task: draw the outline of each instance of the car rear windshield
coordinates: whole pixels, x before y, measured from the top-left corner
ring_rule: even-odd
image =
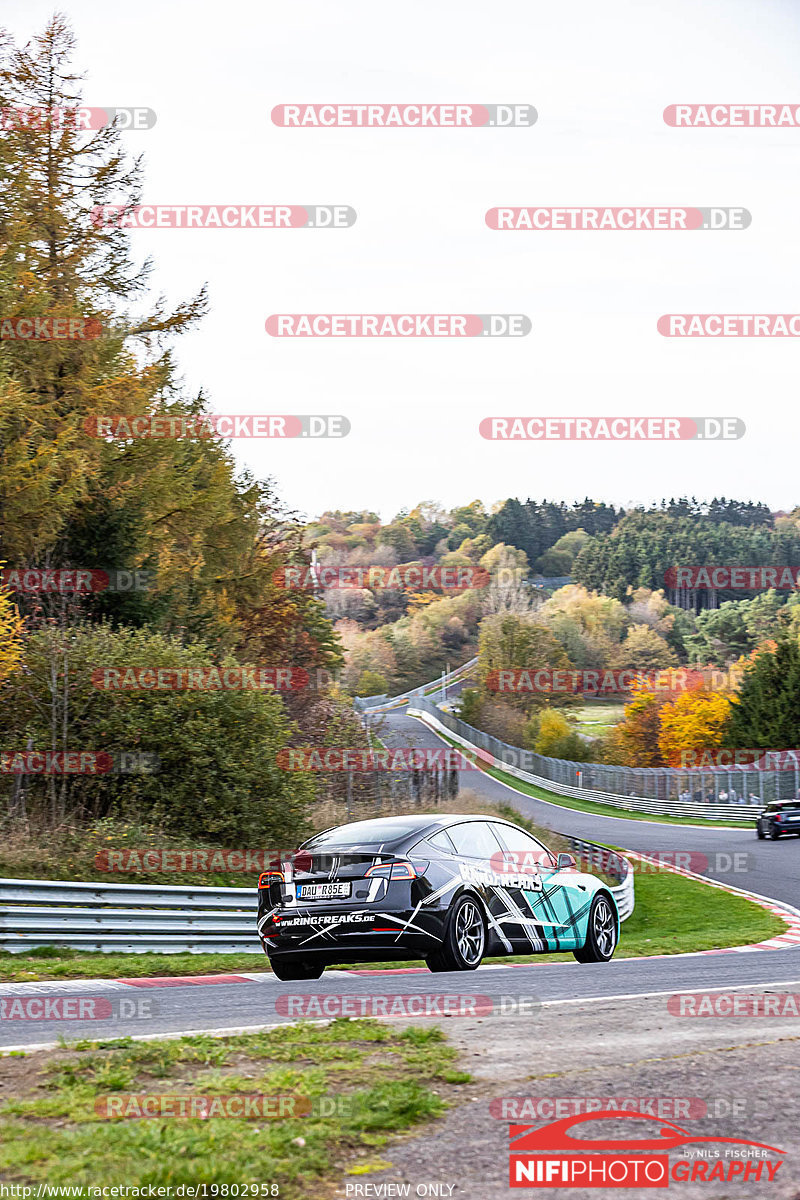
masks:
[[[335,828],[315,836],[304,844],[306,849],[341,848],[352,846],[375,849],[401,841],[411,834],[425,827],[425,823],[418,818],[394,818],[359,822]]]

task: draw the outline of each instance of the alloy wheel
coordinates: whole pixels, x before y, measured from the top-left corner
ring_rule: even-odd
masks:
[[[598,949],[604,958],[610,958],[614,950],[616,938],[616,924],[609,904],[603,897],[599,897],[595,907],[593,923],[594,938]]]
[[[455,940],[459,951],[466,963],[473,964],[483,956],[485,936],[483,921],[477,906],[469,899],[459,909],[456,915]]]

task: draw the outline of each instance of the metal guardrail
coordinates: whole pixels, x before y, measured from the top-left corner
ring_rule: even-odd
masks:
[[[0,879],[0,950],[19,952],[53,945],[89,951],[133,953],[211,953],[262,952],[255,928],[257,889],[102,884],[12,879]]]
[[[632,915],[635,906],[634,871],[630,862],[620,854],[605,847],[568,835],[563,835],[575,853],[579,864],[583,869],[603,871],[607,875],[619,878],[619,885],[608,888],[616,900],[620,921],[624,921]]]
[[[759,786],[761,795],[745,805],[710,799],[719,793],[726,776],[737,773],[721,771],[692,772],[671,768],[636,769],[555,759],[506,744],[444,711],[425,697],[416,697],[407,710],[409,715],[422,717],[427,723],[464,747],[479,752],[482,760],[523,781],[567,797],[600,803],[627,811],[740,823],[752,826],[758,814],[782,782],[780,776],[795,776],[793,772],[754,772],[751,776]],[[681,799],[679,795],[646,795],[648,790],[657,791],[666,781],[672,790],[695,785],[684,782],[693,778],[713,779],[710,789],[702,792],[710,798],[708,802]],[[591,786],[599,779],[631,787],[630,793]]]
[[[434,692],[447,687],[469,675],[479,660],[474,657],[445,675],[444,679],[435,680],[392,697],[384,695],[369,697],[358,697],[354,699],[354,706],[359,713],[376,713],[400,707],[408,701],[421,697],[425,697],[426,692]]]

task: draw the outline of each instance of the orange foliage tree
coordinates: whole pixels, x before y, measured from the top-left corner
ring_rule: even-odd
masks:
[[[666,701],[666,696],[643,686],[634,686],[631,700],[625,705],[625,719],[612,729],[606,739],[604,756],[609,762],[640,768],[661,766],[661,756],[659,748],[660,716]]]
[[[665,765],[676,767],[683,765],[685,761],[682,756],[685,752],[702,750],[722,746],[726,727],[732,708],[731,698],[728,694],[699,687],[689,689],[664,705],[660,713],[660,729],[658,737],[658,749]]]

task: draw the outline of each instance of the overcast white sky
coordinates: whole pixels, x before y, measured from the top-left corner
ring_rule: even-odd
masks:
[[[209,282],[212,311],[176,348],[188,388],[204,387],[216,412],[345,413],[353,431],[344,441],[234,441],[239,461],[275,479],[287,503],[311,515],[328,508],[372,508],[387,516],[426,497],[450,506],[480,497],[488,504],[510,495],[632,503],[680,494],[764,499],[776,509],[800,504],[796,470],[800,339],[665,339],[656,332],[657,316],[670,312],[800,312],[798,218],[800,129],[668,129],[661,110],[674,102],[800,102],[800,8],[789,0],[690,0],[544,3],[527,1],[383,4],[313,0],[294,6],[246,0],[217,4],[146,0],[130,5],[74,0],[64,7],[79,37],[79,63],[89,71],[85,102],[95,105],[147,105],[159,114],[155,129],[126,135],[131,152],[145,152],[145,202],[210,204],[343,203],[356,207],[359,221],[350,230],[135,231],[133,249],[156,260],[155,285],[176,301]],[[738,415],[749,429],[741,442],[663,444],[489,443],[477,435],[480,418],[492,415]],[[272,126],[269,111],[280,102],[531,102],[540,115],[533,129],[290,130]],[[497,233],[484,226],[485,209],[500,205],[742,205],[753,213],[746,232]],[[526,338],[455,340],[275,339],[263,330],[271,312],[526,312],[534,324]],[[54,6],[41,0],[4,0],[0,20],[20,38],[39,30]]]

